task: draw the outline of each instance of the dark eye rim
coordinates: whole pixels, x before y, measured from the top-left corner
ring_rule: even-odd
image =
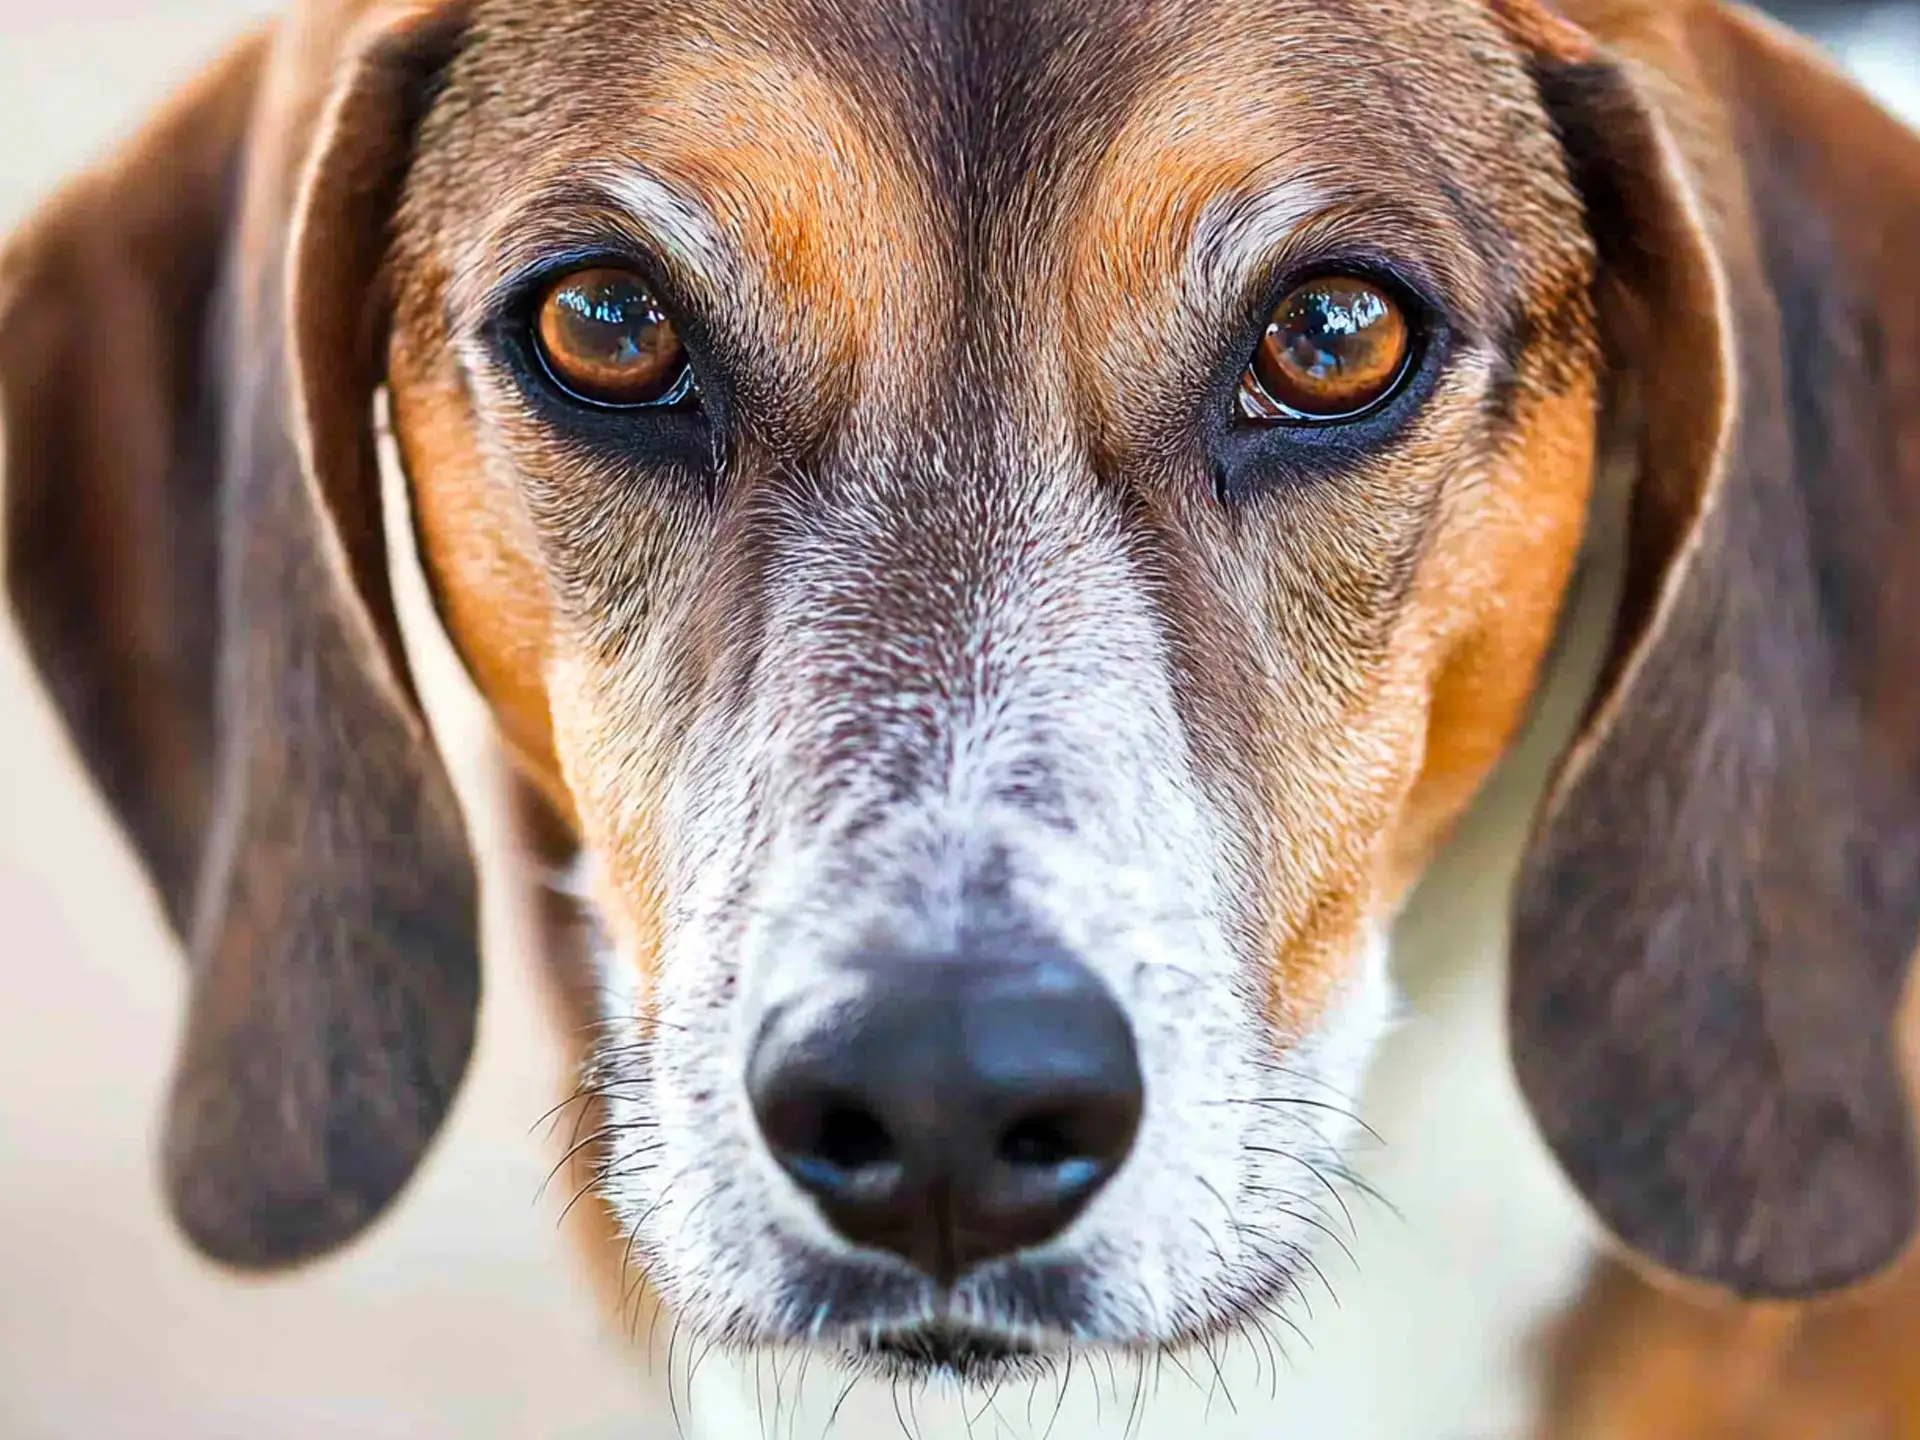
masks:
[[[530,297],[524,308],[525,341],[546,380],[569,401],[598,410],[619,412],[671,410],[686,405],[699,403],[699,386],[693,371],[692,355],[682,325],[646,271],[637,265],[615,261],[570,264],[545,271],[529,287]],[[567,381],[561,374],[540,335],[539,312],[553,292],[571,277],[598,270],[614,270],[635,277],[644,287],[665,320],[672,326],[681,351],[680,369],[672,384],[656,398],[632,401],[610,401],[586,394]]]
[[[699,403],[698,386],[693,376],[690,361],[683,356],[679,372],[671,386],[659,396],[647,400],[627,401],[610,401],[586,394],[569,383],[558,373],[535,329],[529,333],[529,342],[535,359],[549,384],[570,402],[597,410],[616,412],[672,410],[680,406]]]
[[[1415,311],[1400,288],[1369,275],[1345,269],[1317,269],[1298,278],[1281,293],[1255,341],[1254,349],[1243,368],[1235,396],[1238,418],[1255,427],[1325,426],[1349,423],[1390,402],[1415,367],[1422,342],[1422,331],[1415,321]],[[1407,343],[1393,374],[1377,394],[1362,404],[1340,412],[1320,413],[1301,410],[1275,396],[1258,374],[1259,350],[1272,323],[1272,318],[1292,295],[1320,280],[1359,281],[1384,294],[1398,312],[1407,333]],[[1249,414],[1239,396],[1248,384],[1258,388],[1265,401],[1281,413],[1269,416]]]
[[[727,348],[705,323],[702,311],[659,258],[618,233],[588,233],[575,245],[556,246],[535,262],[515,270],[489,291],[470,331],[535,420],[552,438],[607,474],[670,473],[696,484],[711,485],[726,463],[733,406]],[[570,274],[597,268],[627,269],[641,278],[675,327],[684,349],[692,390],[676,404],[607,405],[573,393],[555,378],[543,359],[537,337],[538,307],[553,285]]]
[[[1238,324],[1224,338],[1217,367],[1207,384],[1200,432],[1214,472],[1216,496],[1223,503],[1239,503],[1262,493],[1333,482],[1367,464],[1389,447],[1416,420],[1446,372],[1451,357],[1466,339],[1435,278],[1421,264],[1373,250],[1343,249],[1295,259],[1275,267],[1254,290]],[[1330,276],[1351,277],[1378,286],[1399,305],[1409,330],[1408,354],[1392,386],[1370,405],[1339,418],[1259,421],[1241,413],[1238,388],[1274,311],[1290,292],[1313,279]]]

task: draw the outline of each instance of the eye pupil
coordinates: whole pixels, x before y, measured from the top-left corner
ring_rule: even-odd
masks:
[[[585,270],[565,276],[548,289],[539,307],[535,329],[541,359],[556,382],[575,397],[610,407],[663,406],[683,398],[692,386],[684,349],[677,332],[642,279],[631,272],[605,267]]]
[[[1271,424],[1352,419],[1379,404],[1396,389],[1406,370],[1411,350],[1410,328],[1399,306],[1378,286],[1353,276],[1323,276],[1304,282],[1286,295],[1274,311],[1251,364],[1243,376],[1240,393],[1242,412],[1250,419]]]

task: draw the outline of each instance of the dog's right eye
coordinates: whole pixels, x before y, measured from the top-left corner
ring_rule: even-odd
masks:
[[[665,408],[687,400],[694,388],[686,351],[677,331],[640,275],[618,268],[598,267],[571,272],[550,285],[540,297],[532,327],[541,362],[554,383],[570,396],[593,405],[612,408]]]

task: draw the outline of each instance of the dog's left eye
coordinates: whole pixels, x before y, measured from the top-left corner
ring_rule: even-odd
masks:
[[[1381,285],[1350,275],[1321,275],[1297,285],[1281,301],[1270,318],[1253,358],[1243,373],[1239,389],[1240,410],[1248,420],[1270,424],[1325,423],[1359,418],[1392,396],[1408,373],[1413,347],[1411,326],[1399,303]]]
[[[686,399],[692,390],[692,377],[684,344],[641,276],[618,268],[596,267],[567,274],[546,288],[537,306],[533,328],[541,361],[554,382],[575,399],[610,408],[667,407]]]

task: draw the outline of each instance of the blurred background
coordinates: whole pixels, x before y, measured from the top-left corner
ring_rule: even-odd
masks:
[[[200,1265],[170,1231],[159,1207],[152,1165],[155,1116],[177,1023],[183,971],[131,862],[78,773],[4,623],[0,623],[0,1440],[84,1437],[577,1436],[672,1434],[662,1398],[616,1357],[554,1224],[563,1196],[539,1195],[549,1153],[530,1128],[555,1092],[559,1067],[509,919],[493,915],[481,1042],[456,1115],[407,1199],[365,1244],[291,1283],[237,1283]],[[274,8],[262,0],[0,0],[0,232],[11,227],[52,184],[103,149],[249,19]],[[1779,0],[1775,11],[1818,36],[1891,106],[1920,125],[1920,3]],[[480,720],[439,654],[442,724],[472,740]]]

